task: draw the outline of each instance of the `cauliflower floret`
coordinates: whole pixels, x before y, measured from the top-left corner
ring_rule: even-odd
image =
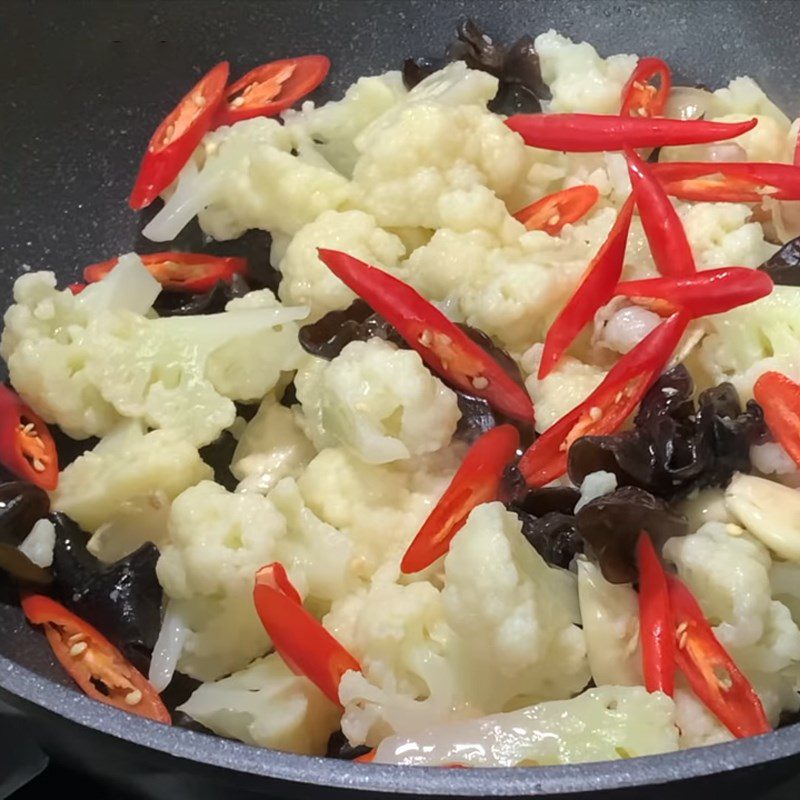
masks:
[[[765,689],[765,706],[774,724],[781,709],[781,703],[791,699],[785,690],[800,659],[800,631],[785,606],[772,598],[770,575],[771,560],[767,548],[735,526],[710,521],[691,536],[669,539],[664,548],[664,555],[676,564],[680,575],[696,596],[707,617],[715,622],[715,634],[759,689]],[[786,670],[785,678],[779,674]]]
[[[643,681],[639,643],[638,597],[630,584],[611,584],[603,577],[599,567],[582,557],[578,562],[578,587],[581,617],[591,675],[597,685],[609,684],[618,685],[642,685]]]
[[[770,117],[781,126],[788,128],[790,121],[786,115],[770,100],[758,84],[748,76],[740,76],[730,81],[727,87],[714,90],[708,115],[716,119],[724,115],[737,113],[751,117],[756,115]]]
[[[205,481],[185,491],[173,501],[169,519],[168,536],[157,565],[158,578],[175,611],[182,617],[189,631],[178,665],[180,671],[202,680],[213,680],[245,667],[251,660],[264,654],[269,646],[269,640],[253,606],[252,595],[255,573],[262,566],[278,559],[278,544],[287,534],[286,521],[270,501],[257,494],[230,493],[215,483]],[[296,573],[289,571],[293,579],[299,587]]]
[[[194,446],[180,439],[173,431],[157,430],[145,434],[139,421],[122,422],[92,450],[85,453],[61,472],[58,486],[51,498],[52,508],[67,514],[85,530],[94,534],[89,544],[90,551],[103,561],[112,562],[130,554],[147,540],[160,545],[166,532],[167,518],[171,501],[186,488],[212,476],[212,469],[203,462]]]
[[[485,693],[489,699],[482,706],[487,710],[499,710],[520,699],[541,700],[571,695],[585,686],[589,679],[585,640],[581,629],[572,624],[568,608],[575,601],[564,594],[577,592],[574,582],[566,584],[553,577],[554,572],[523,537],[519,518],[496,502],[477,506],[452,541],[445,562],[445,586],[442,596],[446,619],[454,631],[459,634],[470,657],[496,677],[475,687],[476,696]]]
[[[536,413],[536,429],[540,432],[544,431],[559,419],[586,399],[602,381],[606,374],[604,370],[568,356],[563,357],[555,369],[541,381],[536,377],[542,352],[542,344],[536,344],[523,355],[521,363],[523,371],[529,374],[525,381],[526,387],[533,400]]]
[[[370,579],[381,564],[392,562],[397,566],[404,552],[448,484],[463,454],[463,448],[453,447],[434,455],[408,462],[379,465],[368,464],[351,452],[342,448],[325,449],[315,457],[297,481],[308,506],[319,518],[347,534],[354,546],[353,570],[361,578]]]
[[[771,294],[760,300],[725,313],[706,318],[706,322],[711,332],[702,342],[699,352],[700,361],[715,383],[730,381],[744,398],[752,397],[753,384],[764,371],[776,370],[800,381],[800,288],[788,286],[775,286]]]
[[[94,294],[82,300],[92,286],[70,301],[68,292],[55,291],[53,275],[36,273],[22,276],[15,286],[15,303],[6,314],[1,350],[8,364],[11,381],[22,396],[46,421],[56,423],[73,438],[107,434],[123,418],[140,419],[147,427],[171,429],[197,447],[209,443],[235,420],[234,400],[258,399],[275,384],[282,369],[291,369],[300,353],[296,345],[287,351],[287,339],[296,337],[294,321],[307,315],[305,308],[285,308],[273,302],[269,307],[240,307],[222,314],[154,319],[126,310],[88,305]],[[259,337],[259,349],[268,353],[254,358],[250,344],[254,335]],[[102,289],[108,278],[96,285]]]
[[[347,176],[351,176],[358,154],[354,145],[354,138],[372,122],[407,96],[400,71],[391,71],[381,75],[362,77],[349,87],[341,100],[329,102],[315,109],[313,101],[304,101],[300,111],[288,110],[283,115],[286,128],[295,136],[312,139],[316,148],[337,171]]]
[[[525,148],[520,138],[506,127],[500,118],[475,105],[446,106],[438,103],[410,103],[390,112],[392,123],[380,118],[358,138],[356,143],[361,153],[353,174],[353,198],[356,205],[374,216],[380,226],[419,226],[428,228],[455,227],[461,230],[504,227],[507,235],[518,236],[524,228],[509,215],[502,201],[524,177],[527,162]]]
[[[234,738],[253,745],[309,755],[324,755],[329,735],[338,728],[339,710],[307,678],[294,675],[276,653],[254,662],[242,670],[215,682],[202,684],[179,709],[219,735]]]
[[[314,359],[298,372],[295,380],[297,395],[303,409],[307,433],[317,448],[341,444],[350,448],[368,463],[380,464],[433,452],[449,444],[460,416],[456,395],[426,369],[419,355],[414,351],[400,349],[378,337],[365,341],[350,342],[332,362]]]
[[[313,321],[332,310],[344,308],[355,299],[355,294],[336,277],[318,257],[317,248],[322,247],[343,251],[374,266],[393,270],[405,253],[405,248],[398,237],[378,227],[373,217],[359,210],[327,211],[300,229],[291,241],[279,263],[282,279],[279,292],[285,302],[306,305],[311,309],[309,318]]]
[[[685,749],[715,744],[732,740],[733,736],[727,729],[685,685],[682,676],[678,676],[679,685],[674,692],[675,714],[675,723],[679,732],[680,749]]]
[[[622,89],[630,76],[638,60],[636,55],[615,55],[603,60],[588,42],[575,43],[551,30],[536,37],[535,49],[539,57],[543,80],[549,86],[552,96],[548,112],[582,112],[616,114],[620,110]]]
[[[257,413],[246,426],[239,439],[233,455],[230,469],[235,478],[240,481],[236,491],[255,491],[265,494],[283,477],[298,477],[317,452],[302,431],[293,412],[279,403],[271,393],[262,402]]]
[[[218,128],[207,134],[191,161],[183,169],[172,194],[162,209],[144,230],[144,234],[155,241],[169,241],[197,214],[202,230],[216,239],[224,240],[236,238],[249,229],[256,228],[291,235],[326,210],[340,207],[348,199],[348,183],[346,178],[336,172],[314,148],[312,144],[305,146],[292,134],[291,130],[274,119],[261,117]]]
[[[642,687],[603,686],[589,690],[572,699],[546,702],[512,712],[461,722],[448,723],[408,736],[395,736],[380,742],[374,762],[424,766],[442,766],[456,764],[472,767],[515,766],[536,766],[612,760],[673,751],[679,747],[672,699],[659,692],[650,694]]]

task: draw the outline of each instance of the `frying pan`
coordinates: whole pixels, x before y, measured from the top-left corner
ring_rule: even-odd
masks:
[[[333,61],[332,75],[319,100],[340,94],[356,77],[398,67],[407,56],[440,55],[459,20],[470,15],[495,36],[511,41],[525,31],[534,34],[552,27],[573,38],[589,40],[604,54],[629,51],[667,56],[681,82],[702,82],[716,88],[742,72],[756,77],[775,101],[796,117],[800,79],[800,20],[793,0],[617,2],[541,2],[393,0],[275,0],[260,2],[81,2],[6,2],[0,32],[0,59],[4,106],[0,124],[0,301],[7,306],[13,279],[23,268],[53,269],[64,283],[77,279],[81,266],[129,249],[158,249],[139,237],[142,222],[125,203],[142,150],[157,121],[209,66],[226,57],[235,75],[269,59],[308,52],[326,52]],[[733,790],[748,798],[800,770],[800,726],[792,726],[763,737],[674,754],[607,763],[541,768],[484,770],[419,769],[370,766],[268,751],[178,728],[169,728],[118,712],[81,696],[53,661],[43,637],[26,626],[8,588],[0,585],[0,697],[24,711],[30,732],[52,755],[138,796],[211,798],[229,795],[293,798],[386,797],[396,793],[438,797],[559,795],[568,798],[697,796]],[[248,238],[245,243],[216,244],[217,253],[249,248],[264,261],[264,241]]]

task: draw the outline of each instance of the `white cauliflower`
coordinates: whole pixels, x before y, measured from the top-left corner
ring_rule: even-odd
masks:
[[[611,584],[603,576],[598,566],[581,557],[578,562],[578,588],[581,618],[586,644],[589,667],[596,685],[639,685],[643,683],[639,637],[638,601],[636,593],[630,584]]]
[[[431,456],[406,462],[378,465],[368,464],[351,452],[342,448],[330,448],[318,453],[297,481],[308,506],[319,518],[347,534],[353,544],[354,552],[353,572],[364,579],[370,579],[381,564],[392,562],[397,566],[404,552],[448,484],[463,454],[463,448],[451,448]]]
[[[535,48],[539,58],[543,80],[549,86],[552,96],[548,108],[549,112],[581,112],[615,114],[620,110],[622,90],[637,62],[637,56],[619,54],[603,60],[588,42],[575,43],[551,30],[536,37]]]
[[[664,555],[676,564],[679,574],[696,596],[705,614],[714,624],[715,634],[762,694],[766,710],[774,724],[784,703],[795,703],[797,698],[787,691],[793,683],[792,675],[800,662],[800,630],[785,605],[773,598],[770,582],[771,560],[767,549],[736,526],[710,521],[692,535],[669,540],[664,547]]]
[[[265,397],[255,415],[242,432],[233,455],[230,468],[233,475],[240,481],[236,491],[257,491],[265,495],[282,477],[298,477],[316,453],[313,447],[298,425],[296,415],[277,401],[273,394]]]
[[[292,239],[279,263],[282,279],[278,293],[285,302],[306,305],[311,309],[309,318],[313,321],[332,310],[344,308],[355,299],[355,294],[337,278],[318,257],[317,248],[323,247],[342,251],[371,265],[394,271],[400,259],[405,253],[404,245],[398,237],[378,227],[373,217],[359,210],[331,211],[325,212],[299,230]]]
[[[358,156],[354,143],[355,137],[372,122],[407,96],[400,71],[391,71],[381,75],[362,77],[349,87],[341,100],[329,102],[315,108],[313,101],[305,101],[299,111],[289,110],[282,114],[286,127],[294,136],[311,139],[315,147],[336,170],[346,176],[350,176]]]
[[[378,745],[375,762],[423,766],[443,766],[457,764],[471,767],[514,766],[538,766],[612,760],[675,751],[679,746],[672,699],[661,693],[650,694],[642,687],[605,686],[591,689],[572,699],[546,702],[519,710],[466,721],[443,724],[415,734],[388,738]]]
[[[522,356],[522,369],[529,374],[525,381],[526,387],[533,400],[536,413],[536,429],[541,433],[588,397],[607,375],[601,368],[580,361],[569,356],[563,357],[557,366],[541,381],[536,376],[541,358],[542,345],[536,344]]]
[[[202,461],[196,448],[169,430],[156,430],[145,434],[138,420],[122,422],[92,450],[88,451],[63,470],[51,499],[52,508],[67,514],[85,530],[94,534],[89,544],[90,551],[103,561],[112,562],[127,555],[148,540],[160,545],[166,533],[167,518],[171,501],[186,488],[212,476],[212,469]]]
[[[421,455],[441,449],[449,443],[460,416],[455,393],[429,372],[415,351],[400,349],[378,337],[365,341],[352,341],[330,363],[320,359],[309,360],[295,378],[297,396],[302,406],[307,434],[319,449],[340,444],[348,447],[369,463],[380,464]]]
[[[326,210],[340,207],[348,198],[348,183],[314,148],[313,143],[298,141],[289,128],[274,119],[260,117],[221,127],[207,134],[190,162],[183,169],[166,204],[142,232],[155,241],[170,241],[196,215],[204,231],[216,239],[233,239],[252,228],[291,235]]]
[[[214,680],[244,667],[252,660],[268,651],[269,640],[257,615],[252,600],[255,573],[261,567],[278,559],[278,545],[287,535],[287,523],[271,502],[257,493],[230,493],[213,482],[205,481],[181,493],[173,502],[168,525],[169,536],[162,548],[157,567],[158,578],[172,607],[190,629],[178,665],[179,670],[202,680]],[[290,575],[301,589],[296,573],[290,570]]]
[[[770,370],[776,370],[800,381],[800,288],[789,286],[775,286],[771,294],[760,300],[725,313],[706,318],[710,332],[701,345],[699,354],[702,365],[708,372],[714,384],[730,380],[745,399],[751,397],[754,383],[761,374]]]
[[[680,749],[704,746],[732,740],[733,736],[723,724],[719,722],[713,714],[696,696],[685,684],[682,676],[678,675],[678,685],[674,693],[675,713],[675,723],[678,729]]]
[[[309,755],[324,755],[329,735],[338,728],[339,710],[307,678],[294,675],[278,654],[271,654],[220,680],[202,684],[179,709],[219,735],[234,738],[253,745]]]
[[[738,113],[751,117],[756,115],[770,117],[781,126],[788,128],[790,121],[786,115],[770,100],[758,84],[750,76],[739,76],[730,81],[727,87],[720,88],[713,92],[711,104],[709,108],[709,115],[716,119],[724,115]]]
[[[197,447],[211,442],[235,420],[234,400],[257,399],[274,385],[282,369],[289,369],[295,349],[283,354],[294,321],[307,315],[305,308],[285,308],[273,302],[270,307],[240,308],[215,315],[154,319],[123,309],[91,305],[91,286],[75,298],[67,291],[58,293],[51,273],[33,273],[20,277],[15,285],[15,304],[7,312],[0,351],[7,362],[12,383],[24,399],[47,421],[57,424],[74,439],[105,435],[124,418],[140,419],[147,427],[171,429]],[[259,347],[269,351],[274,342],[275,353],[254,357],[249,347],[254,336],[259,336]],[[101,290],[110,277],[95,285]]]
[[[576,693],[590,680],[583,632],[572,623],[569,609],[574,602],[575,582],[565,583],[553,577],[555,573],[523,537],[519,518],[497,502],[477,506],[452,541],[445,562],[445,586],[442,596],[446,620],[462,640],[470,660],[495,676],[492,680],[481,679],[473,689],[475,697],[486,696],[484,710],[500,710],[512,703],[519,705],[520,697],[529,701],[557,698]]]

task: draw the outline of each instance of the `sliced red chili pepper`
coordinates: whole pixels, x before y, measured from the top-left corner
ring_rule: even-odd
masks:
[[[306,676],[333,702],[339,706],[338,688],[341,678],[348,670],[361,671],[359,663],[304,607],[282,564],[275,562],[261,568],[256,574],[253,597],[256,610],[276,650],[295,674]]]
[[[209,129],[222,101],[229,72],[228,62],[221,62],[208,72],[161,122],[149,142],[129,199],[131,209],[138,210],[151,204],[161,192],[171,184],[187,162],[205,134]]]
[[[497,410],[517,420],[528,422],[533,420],[533,405],[527,392],[510,378],[496,361],[482,348],[474,342],[434,306],[411,287],[393,276],[342,252],[319,248],[319,257],[338,278],[397,329],[405,341],[419,353],[425,363],[436,373],[455,386],[472,395],[484,398]]]
[[[59,473],[58,456],[54,442],[47,426],[40,417],[31,410],[14,391],[4,385],[0,385],[0,462],[17,477],[34,484],[47,491],[52,491],[57,487]]]
[[[762,202],[766,196],[782,200],[800,200],[800,169],[796,165],[767,162],[662,162],[649,166],[669,194],[684,200],[714,202]]]
[[[617,285],[613,294],[630,298],[636,303],[664,316],[669,315],[683,309],[694,318],[722,313],[769,295],[773,288],[773,281],[764,271],[744,267],[729,267],[721,269],[705,270],[685,277],[673,278],[657,278],[623,282]]]
[[[366,753],[362,755],[355,758],[354,761],[360,763],[369,763],[373,762],[377,754],[377,748],[373,748],[373,749]]]
[[[69,284],[67,288],[68,288],[73,295],[80,294],[86,287],[86,283],[74,282],[76,283]]]
[[[639,577],[639,590],[638,597],[640,636],[645,684],[648,692],[661,691],[670,696],[674,693],[676,662],[674,628],[670,606],[666,574],[648,533],[642,530],[637,543],[636,554]]]
[[[526,144],[543,149],[565,152],[597,152],[622,150],[626,147],[639,148],[706,143],[730,139],[752,130],[757,124],[757,119],[735,123],[711,122],[700,120],[679,120],[660,118],[628,117],[609,115],[579,114],[517,114],[505,120],[507,127],[521,135]]]
[[[448,487],[406,551],[401,563],[401,571],[407,574],[421,571],[447,553],[452,539],[465,523],[470,513],[477,505],[497,500],[505,467],[512,462],[519,446],[519,433],[512,425],[500,425],[481,435],[470,449]]]
[[[765,420],[771,432],[794,461],[800,466],[800,385],[781,373],[774,371],[769,371],[760,376],[754,386],[754,397],[763,409]]]
[[[586,435],[606,435],[615,432],[634,410],[647,390],[658,377],[677,346],[690,320],[689,315],[678,313],[665,320],[652,331],[633,349],[619,360],[589,397],[546,430],[523,455],[518,466],[529,487],[543,486],[566,473],[568,451],[575,440]]]
[[[633,198],[629,197],[623,206],[606,240],[589,264],[582,277],[578,286],[547,332],[538,373],[540,380],[548,375],[586,324],[592,320],[597,310],[610,300],[621,275],[633,209]]]
[[[330,69],[330,61],[325,55],[310,55],[301,57],[280,60],[264,64],[252,70],[228,87],[224,102],[221,106],[216,121],[216,125],[230,125],[238,121],[258,117],[274,116],[314,90],[323,82]]]
[[[647,57],[639,60],[636,67],[622,90],[622,102],[620,115],[624,116],[655,117],[662,115],[671,89],[671,72],[667,63],[659,58]],[[652,86],[649,82],[657,77],[661,78],[659,87]]]
[[[636,206],[658,271],[664,276],[675,277],[690,275],[696,271],[693,255],[681,221],[667,194],[642,159],[631,148],[626,148],[625,153],[628,164]]]
[[[552,236],[557,235],[566,224],[575,222],[583,217],[596,203],[599,197],[599,192],[595,186],[590,184],[584,184],[559,191],[538,200],[515,213],[514,217],[519,221],[524,224],[527,230],[542,230]]]
[[[96,629],[51,598],[43,595],[24,595],[20,601],[28,621],[35,625],[43,625],[45,634],[57,659],[72,678],[89,697],[111,706],[161,723],[170,724],[171,718],[158,693],[145,677]]]
[[[230,281],[235,274],[243,274],[247,267],[247,259],[238,257],[220,257],[196,253],[160,252],[140,256],[143,264],[165,289],[193,293],[201,293],[212,289],[218,281]],[[88,266],[84,269],[84,278],[89,284],[103,279],[118,264],[119,256],[106,261]]]
[[[680,580],[673,576],[667,576],[668,590],[675,628],[677,665],[686,678],[692,690],[713,714],[738,738],[756,735],[771,731],[762,703],[754,689],[714,634],[694,596]]]

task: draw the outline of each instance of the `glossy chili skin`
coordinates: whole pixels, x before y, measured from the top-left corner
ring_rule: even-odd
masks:
[[[533,405],[525,389],[513,381],[493,358],[412,287],[389,274],[342,252],[319,248],[319,256],[332,272],[395,328],[409,346],[416,350],[431,370],[448,382],[465,392],[485,399],[496,409],[514,419],[528,423],[533,421]]]
[[[520,114],[509,117],[505,122],[508,127],[521,135],[526,144],[543,149],[564,152],[592,152],[619,151],[627,148],[642,148],[705,143],[730,139],[752,130],[757,124],[757,119],[736,123],[712,122],[702,121],[586,114]]]
[[[401,571],[407,574],[422,571],[447,552],[452,539],[465,523],[471,511],[479,504],[493,501],[498,498],[505,468],[514,460],[519,443],[519,434],[512,425],[500,425],[483,434],[472,447],[454,476],[450,484],[407,550],[401,562]]]
[[[660,58],[650,57],[640,59],[622,91],[622,101],[620,114],[624,116],[645,117],[654,117],[662,115],[671,89],[671,71],[667,63]],[[656,88],[649,83],[656,77],[660,78],[660,85]]]
[[[639,590],[638,594],[640,637],[645,685],[649,692],[660,691],[670,696],[674,694],[676,662],[674,626],[672,618],[666,574],[648,533],[644,531],[639,536],[636,549],[636,557],[639,579]]]
[[[300,596],[291,582],[282,564],[275,562],[261,568],[257,573],[253,593],[254,604],[259,617],[275,648],[293,672],[308,678],[334,703],[339,705],[338,689],[341,678],[348,671],[361,671],[360,663],[303,607]]]
[[[774,371],[768,371],[760,376],[754,386],[754,397],[763,409],[765,420],[772,434],[795,462],[800,467],[800,385],[781,373]]]
[[[633,209],[633,200],[631,196],[624,204],[606,240],[589,264],[582,277],[579,284],[547,332],[538,373],[540,381],[549,374],[586,324],[592,320],[596,312],[611,299],[622,272],[625,253]]]
[[[576,222],[586,215],[594,206],[599,198],[599,192],[596,187],[590,184],[585,184],[564,189],[546,196],[527,206],[514,214],[515,219],[524,224],[527,230],[542,230],[552,236],[558,235],[565,225]]]

